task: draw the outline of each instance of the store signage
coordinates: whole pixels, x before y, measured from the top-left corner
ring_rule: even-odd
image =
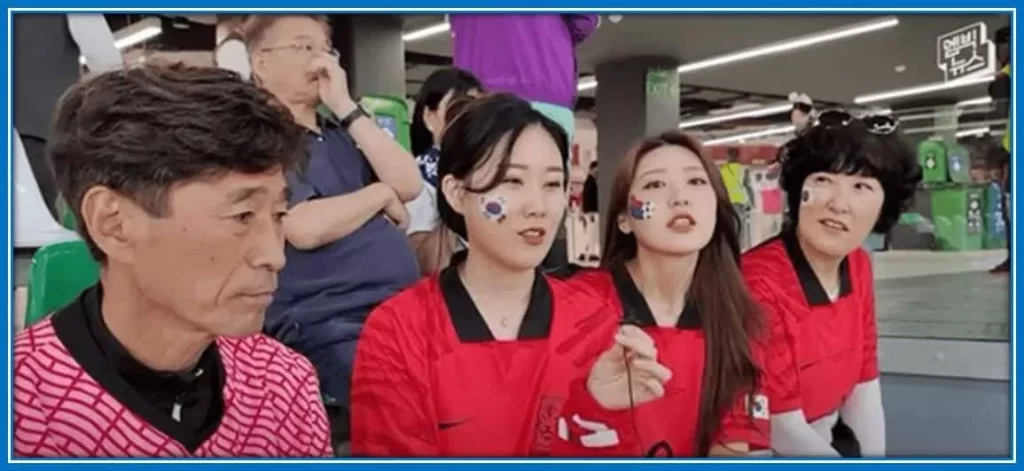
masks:
[[[673,69],[648,69],[646,77],[646,92],[648,96],[669,97],[677,97],[679,93],[678,86],[678,73]]]
[[[996,70],[995,46],[989,38],[985,23],[978,22],[937,37],[937,66],[943,72],[946,81],[951,81],[990,74],[994,74]]]

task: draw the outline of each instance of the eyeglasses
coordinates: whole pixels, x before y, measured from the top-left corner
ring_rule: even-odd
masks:
[[[314,46],[307,44],[300,44],[297,43],[263,48],[260,51],[269,52],[280,50],[290,50],[307,55],[322,53],[336,58],[341,56],[338,50],[334,48],[323,48]]]
[[[823,127],[826,129],[835,129],[847,127],[853,122],[858,119],[848,112],[841,109],[833,109],[829,110],[824,110],[815,117],[812,127]],[[898,121],[889,115],[864,115],[859,120],[872,134],[881,135],[889,135],[894,133],[898,128]]]

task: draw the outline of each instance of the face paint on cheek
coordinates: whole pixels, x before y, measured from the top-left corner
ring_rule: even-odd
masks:
[[[499,223],[503,222],[507,216],[507,211],[508,203],[507,198],[501,195],[481,195],[478,201],[481,212],[487,220]]]
[[[807,188],[803,188],[801,195],[801,206],[806,206],[814,204],[814,199],[812,191]]]
[[[630,196],[628,211],[630,217],[635,220],[648,220],[652,218],[654,213],[654,203],[650,201],[643,201],[638,199],[634,196]]]
[[[801,191],[800,207],[808,206],[823,205],[830,201],[833,197],[833,189],[826,187],[819,187],[807,185]]]

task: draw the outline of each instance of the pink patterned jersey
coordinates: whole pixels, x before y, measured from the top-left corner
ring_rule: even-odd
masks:
[[[21,457],[238,457],[331,456],[330,435],[315,373],[308,361],[270,338],[260,335],[236,339],[221,338],[216,341],[224,368],[223,415],[215,431],[193,451],[136,414],[97,382],[72,355],[56,333],[51,321],[47,320],[19,334],[14,343],[14,454]]]

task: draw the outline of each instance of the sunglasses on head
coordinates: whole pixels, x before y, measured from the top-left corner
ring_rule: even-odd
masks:
[[[848,126],[854,121],[858,119],[848,112],[840,109],[822,111],[815,119],[813,125],[815,127],[821,126],[827,129],[836,129]],[[867,115],[859,118],[859,121],[866,126],[869,132],[878,135],[888,135],[894,133],[898,127],[898,122],[892,117],[885,115]]]

